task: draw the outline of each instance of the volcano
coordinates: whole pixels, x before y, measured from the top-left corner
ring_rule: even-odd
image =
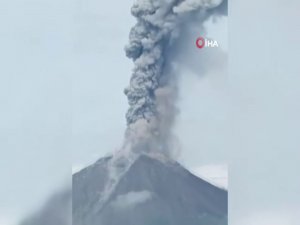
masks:
[[[106,183],[108,182],[108,171],[109,163],[112,157],[102,158],[92,165],[73,175],[73,225],[227,225],[227,191],[219,188],[194,175],[178,163],[170,160],[163,160],[145,155],[140,155],[134,162],[126,172],[121,177],[113,191],[108,198],[104,205],[101,205],[100,198],[104,191]]]

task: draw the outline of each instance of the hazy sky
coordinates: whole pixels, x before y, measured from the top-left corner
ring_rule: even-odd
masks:
[[[1,153],[0,162],[1,167],[0,174],[0,224],[9,225],[34,209],[40,206],[52,191],[62,186],[65,179],[70,173],[70,155],[72,103],[71,98],[71,70],[73,63],[70,40],[72,35],[69,25],[71,20],[70,2],[60,1],[8,0],[0,2],[0,108],[0,149]]]
[[[127,42],[129,29],[135,23],[129,12],[132,1],[82,0],[69,1],[5,0],[0,3],[0,125],[0,177],[1,181],[0,196],[0,224],[9,225],[36,208],[71,175],[71,163],[75,166],[86,165],[119,147],[122,143],[127,105],[123,90],[128,83],[133,64],[125,57],[123,48]],[[182,150],[180,161],[189,168],[197,168],[206,164],[223,164],[229,162],[230,221],[232,225],[294,225],[299,221],[300,197],[299,163],[300,159],[300,100],[300,84],[299,43],[300,37],[299,12],[300,4],[297,0],[283,1],[275,0],[257,1],[246,1],[230,0],[229,33],[229,54],[229,74],[223,73],[219,70],[212,71],[204,76],[197,76],[197,72],[185,70],[181,79],[180,97],[178,104],[181,112],[176,125],[176,132],[180,138]],[[226,44],[226,19],[209,25],[209,34]]]
[[[231,2],[229,47],[230,51],[230,84],[236,98],[234,106],[233,122],[231,127],[233,134],[231,148],[228,152],[228,156],[231,157],[232,165],[230,171],[230,188],[232,224],[237,225],[241,224],[241,218],[252,217],[252,221],[245,225],[252,224],[295,225],[299,223],[300,201],[300,181],[298,172],[300,168],[300,91],[299,87],[300,81],[300,64],[298,63],[300,55],[300,45],[296,44],[300,37],[300,21],[299,14],[300,2],[295,0],[287,1],[272,0],[262,1],[235,1]],[[257,217],[252,215],[258,213]]]

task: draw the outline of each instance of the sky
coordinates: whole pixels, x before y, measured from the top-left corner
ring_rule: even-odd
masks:
[[[5,0],[0,2],[0,103],[0,166],[1,187],[0,192],[0,225],[13,225],[20,219],[39,208],[51,193],[63,186],[71,177],[71,166],[76,169],[89,164],[119,148],[122,143],[127,105],[123,90],[127,86],[133,65],[125,56],[124,47],[128,40],[128,33],[135,21],[130,14],[131,0],[118,1],[117,7],[115,1],[93,0],[79,0],[71,1]],[[300,154],[300,110],[299,99],[300,67],[299,60],[300,20],[298,11],[300,4],[297,0],[283,1],[276,0],[254,1],[230,0],[229,18],[207,24],[208,34],[222,43],[222,47],[229,52],[228,74],[224,72],[225,68],[210,71],[204,76],[193,69],[182,71],[178,104],[180,111],[174,130],[180,139],[181,151],[178,161],[192,170],[198,170],[206,165],[221,165],[228,164],[230,220],[230,225],[294,225],[299,221],[300,203],[300,181],[298,177]],[[198,61],[199,53],[192,52],[187,56],[193,63]],[[214,59],[202,59],[213,65]]]

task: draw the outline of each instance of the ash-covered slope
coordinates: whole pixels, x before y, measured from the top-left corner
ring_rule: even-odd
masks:
[[[107,166],[111,158],[103,158],[91,166],[81,171],[73,176],[73,225],[182,225],[227,225],[227,191],[218,188],[195,176],[178,164],[174,162],[165,162],[143,155],[142,154],[133,164],[121,179],[104,206],[100,206],[100,197],[108,178],[107,177]]]

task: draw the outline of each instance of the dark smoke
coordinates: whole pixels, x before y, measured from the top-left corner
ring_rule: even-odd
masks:
[[[174,136],[172,133],[172,126],[174,122],[177,111],[175,104],[177,96],[176,52],[174,50],[184,32],[187,27],[196,25],[194,21],[197,21],[197,27],[201,29],[205,20],[212,15],[219,15],[225,13],[227,4],[221,0],[139,0],[132,6],[132,14],[137,20],[136,25],[131,29],[128,46],[126,46],[126,55],[133,60],[134,64],[133,74],[130,81],[130,85],[125,90],[128,100],[130,106],[126,116],[128,126],[124,148],[128,151],[136,153],[143,153],[160,154],[169,157],[174,156]]]

